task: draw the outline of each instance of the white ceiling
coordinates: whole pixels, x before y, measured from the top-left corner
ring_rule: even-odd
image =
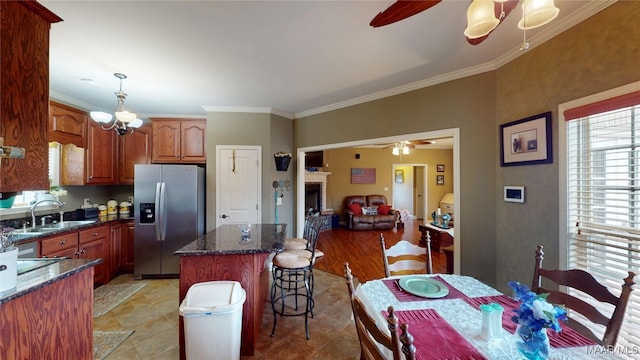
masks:
[[[151,116],[205,116],[206,110],[223,111],[271,112],[289,117],[299,117],[418,88],[494,69],[520,55],[524,33],[515,26],[522,13],[520,6],[481,45],[469,46],[463,34],[469,1],[446,0],[430,9],[400,22],[379,28],[369,26],[370,20],[393,1],[114,1],[60,1],[40,0],[42,4],[65,20],[52,25],[50,48],[51,97],[89,110],[115,111],[115,93],[120,83],[112,74],[120,71],[128,76],[122,88],[128,95],[125,107],[143,118]],[[613,1],[555,0],[561,14],[550,24],[527,32],[531,52],[534,47],[610,5]]]

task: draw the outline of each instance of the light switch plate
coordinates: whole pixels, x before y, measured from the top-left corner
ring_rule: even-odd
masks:
[[[280,197],[279,196],[276,200],[276,205],[282,205],[282,198]]]

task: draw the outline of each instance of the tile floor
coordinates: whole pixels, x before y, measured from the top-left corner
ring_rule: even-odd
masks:
[[[356,332],[352,321],[346,286],[343,278],[316,269],[315,302],[315,318],[309,320],[310,333],[311,339],[306,341],[303,317],[286,317],[278,320],[275,337],[270,337],[273,320],[273,314],[269,303],[265,303],[265,310],[255,355],[251,357],[242,357],[242,359],[359,359],[360,350]],[[110,284],[133,282],[145,282],[147,285],[129,299],[101,317],[94,319],[94,329],[105,331],[136,330],[121,346],[108,356],[106,360],[159,359],[179,359],[178,334],[178,279],[135,280],[131,274],[116,277]]]

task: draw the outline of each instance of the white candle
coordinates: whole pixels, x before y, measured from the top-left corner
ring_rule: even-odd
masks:
[[[437,208],[437,211],[436,213],[439,217],[441,214],[441,208]]]

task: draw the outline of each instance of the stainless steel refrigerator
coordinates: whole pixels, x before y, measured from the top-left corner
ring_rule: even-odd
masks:
[[[203,234],[205,227],[205,175],[204,168],[193,165],[135,165],[134,200],[135,235],[134,240],[134,274],[137,279],[145,277],[171,277],[179,274],[179,257],[173,254],[176,250],[193,241]]]

